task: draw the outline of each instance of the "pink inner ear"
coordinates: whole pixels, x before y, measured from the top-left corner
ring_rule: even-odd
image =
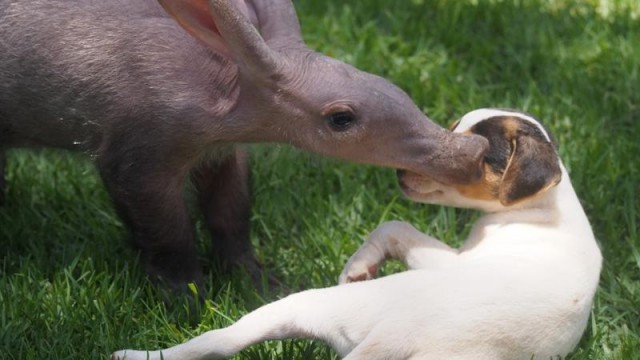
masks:
[[[186,31],[212,49],[228,57],[234,58],[226,42],[221,35],[210,13],[209,5],[207,0],[159,0],[165,11],[175,19]],[[248,16],[250,12],[245,2],[241,0],[238,4],[239,9]]]

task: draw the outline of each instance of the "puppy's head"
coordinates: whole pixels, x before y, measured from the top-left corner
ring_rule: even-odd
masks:
[[[497,211],[526,201],[542,194],[559,183],[561,178],[561,167],[554,143],[549,134],[537,120],[523,113],[514,111],[494,109],[479,109],[466,114],[450,128],[455,132],[484,136],[489,142],[489,149],[485,156],[483,165],[484,175],[480,181],[472,184],[464,185],[442,184],[424,176],[405,171],[398,171],[398,177],[403,193],[410,199],[421,202],[452,206],[477,208],[489,211]]]

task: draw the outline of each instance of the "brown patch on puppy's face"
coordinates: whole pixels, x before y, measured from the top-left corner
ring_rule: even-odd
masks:
[[[501,179],[501,174],[495,171],[494,168],[489,165],[485,161],[484,166],[484,177],[478,182],[473,184],[461,186],[455,186],[455,189],[463,196],[469,198],[481,200],[495,200]]]
[[[490,147],[484,158],[484,175],[481,180],[475,183],[461,186],[442,184],[420,175],[404,172],[398,172],[399,180],[405,195],[414,200],[455,206],[488,208],[489,203],[498,203],[502,206],[509,206],[540,194],[557,184],[560,180],[561,172],[557,155],[553,143],[542,126],[530,117],[518,113],[497,111],[485,113],[495,116],[468,121],[464,118],[453,126],[453,131],[483,136],[489,140]]]

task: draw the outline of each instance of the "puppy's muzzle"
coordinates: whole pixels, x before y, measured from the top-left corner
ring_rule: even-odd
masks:
[[[439,183],[426,176],[415,173],[405,170],[397,170],[397,176],[399,185],[403,194],[408,198],[415,201],[419,201],[423,202],[432,200],[436,197],[443,194],[443,192],[440,188]]]

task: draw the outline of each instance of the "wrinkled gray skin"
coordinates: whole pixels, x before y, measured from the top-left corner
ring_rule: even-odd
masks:
[[[249,241],[249,199],[247,159],[232,144],[254,142],[281,142],[331,157],[415,171],[445,183],[465,183],[479,179],[481,159],[488,145],[482,138],[453,135],[430,122],[401,90],[385,80],[309,50],[302,41],[296,14],[289,0],[211,1],[209,10],[203,0],[162,0],[162,7],[153,0],[0,0],[0,170],[4,170],[4,149],[14,147],[54,147],[81,151],[92,156],[121,216],[130,229],[134,246],[140,250],[147,273],[172,288],[181,289],[189,281],[201,282],[202,274],[197,261],[193,230],[183,196],[184,185],[190,178],[195,186],[203,215],[213,238],[215,257],[227,264],[241,264],[257,270]],[[225,47],[205,45],[212,36],[198,29],[188,32],[190,18],[180,11],[198,5],[205,9],[203,16],[212,16]],[[331,117],[336,113],[348,113],[346,117]]]

